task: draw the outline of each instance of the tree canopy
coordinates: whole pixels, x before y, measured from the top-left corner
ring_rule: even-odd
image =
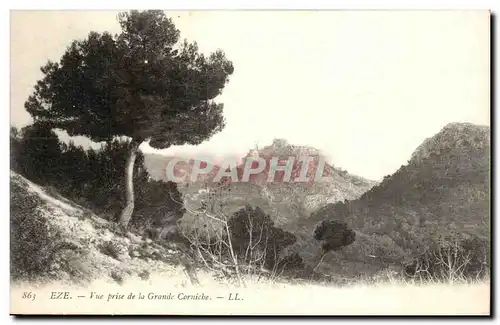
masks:
[[[334,220],[325,220],[318,224],[315,230],[313,235],[316,240],[323,242],[322,247],[324,253],[337,250],[343,247],[351,244],[355,241],[356,237],[356,233],[352,230],[348,228],[346,223]]]
[[[122,12],[117,16],[122,30],[117,34],[90,32],[85,40],[74,40],[66,50],[59,62],[49,62],[41,68],[44,77],[36,83],[34,92],[25,103],[25,107],[36,121],[67,131],[70,136],[82,135],[98,142],[125,136],[131,138],[128,158],[125,167],[125,181],[126,205],[121,212],[120,223],[126,228],[134,211],[134,166],[139,145],[147,140],[152,148],[163,149],[174,145],[199,144],[221,130],[225,125],[223,114],[223,105],[214,100],[222,91],[234,69],[232,64],[220,49],[208,55],[200,53],[196,42],[180,41],[180,33],[170,19],[160,10]]]
[[[150,11],[121,13],[118,18],[123,32],[114,36],[108,33],[90,32],[86,40],[73,40],[59,62],[49,61],[41,70],[45,76],[35,85],[35,90],[24,106],[35,119],[51,122],[52,126],[66,130],[71,136],[80,135],[87,136],[96,141],[105,141],[117,136],[127,136],[139,143],[149,140],[152,147],[161,148],[188,143],[196,145],[224,127],[222,111],[223,105],[215,102],[214,98],[220,95],[234,67],[221,50],[207,56],[199,52],[197,43],[180,42],[180,33],[169,18],[161,11]]]

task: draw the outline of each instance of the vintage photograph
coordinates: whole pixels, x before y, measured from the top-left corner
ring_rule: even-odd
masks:
[[[105,315],[305,315],[357,316],[490,315],[491,233],[490,12],[485,10],[352,11],[348,10],[270,11],[166,11],[160,10],[94,11],[44,11],[12,10],[10,16],[10,313],[16,315],[44,314]]]

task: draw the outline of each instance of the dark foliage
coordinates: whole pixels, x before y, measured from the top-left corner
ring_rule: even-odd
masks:
[[[138,195],[137,206],[132,223],[132,226],[141,233],[147,233],[154,239],[163,239],[167,236],[177,231],[177,222],[184,215],[185,210],[182,204],[183,200],[181,193],[177,190],[177,184],[173,182],[166,182],[149,180],[147,184],[143,184],[137,189]]]
[[[160,10],[145,11],[132,11],[120,14],[118,19],[123,30],[116,36],[106,33],[90,32],[86,40],[74,40],[58,62],[48,62],[41,70],[45,76],[35,85],[35,91],[25,104],[27,111],[37,120],[50,121],[54,127],[64,129],[71,135],[85,135],[96,141],[109,141],[115,136],[129,136],[139,143],[151,138],[150,146],[161,148],[187,143],[199,143],[223,127],[222,106],[211,101],[221,92],[233,70],[232,63],[226,59],[223,52],[218,51],[207,56],[199,53],[196,43],[179,43],[180,34],[171,20]]]
[[[322,247],[324,253],[331,251],[335,251],[345,246],[352,244],[356,240],[356,235],[354,231],[348,228],[346,223],[341,222],[334,220],[324,220],[317,226],[315,230],[313,235],[316,240],[323,242]]]
[[[92,149],[86,150],[81,146],[61,144],[62,152],[57,163],[59,183],[54,186],[67,196],[80,204],[84,205],[111,221],[124,205],[124,171],[128,150],[131,145],[129,141],[120,141],[116,139],[110,142],[103,144],[99,150]],[[143,156],[139,153],[135,167],[134,180],[138,189],[148,185],[148,175],[143,166]],[[137,195],[140,201],[141,195]]]
[[[306,266],[302,258],[299,253],[296,252],[286,256],[280,260],[277,267],[278,273],[282,273],[284,275],[299,276],[303,275],[306,268]]]
[[[15,127],[11,127],[10,132],[10,169],[15,171],[17,172],[21,172],[19,158],[20,160],[20,131]]]
[[[55,254],[58,250],[57,243],[61,237],[60,233],[53,229],[49,228],[48,222],[45,216],[44,217],[38,208],[43,204],[38,196],[31,194],[17,182],[11,182],[10,219],[10,272],[12,280],[32,280],[39,276],[47,276],[50,269],[55,258]]]
[[[254,208],[248,205],[237,212],[231,217],[228,224],[231,235],[233,248],[239,259],[242,263],[249,264],[253,264],[250,259],[254,259],[257,255],[255,252],[263,253],[264,267],[272,269],[278,264],[281,254],[286,247],[295,243],[296,237],[292,234],[274,226],[274,222],[271,220],[270,216],[265,214],[259,207]]]

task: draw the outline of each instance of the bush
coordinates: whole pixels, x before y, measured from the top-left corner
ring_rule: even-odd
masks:
[[[182,194],[178,191],[177,184],[173,182],[153,181],[149,181],[136,190],[138,195],[136,207],[131,223],[131,227],[138,233],[150,237],[154,240],[162,240],[175,233],[177,229],[177,221],[182,218],[185,212],[183,205],[183,201]]]
[[[285,257],[279,261],[277,269],[278,269],[278,273],[282,273],[283,275],[298,276],[302,276],[306,267],[300,254],[295,252]]]
[[[125,251],[123,245],[115,241],[109,241],[105,242],[101,244],[99,248],[100,252],[117,260],[121,260],[121,258]],[[128,255],[128,250],[126,252]]]
[[[14,179],[11,179],[11,200],[10,223],[10,266],[11,278],[14,280],[32,280],[39,276],[47,276],[54,261],[58,249],[57,245],[59,236],[61,236],[59,232],[49,227],[48,221],[42,214],[39,208],[43,203],[39,197],[30,193]]]
[[[461,237],[454,237],[440,240],[433,244],[422,254],[414,259],[410,264],[406,265],[404,269],[406,277],[428,280],[452,281],[468,279],[481,279],[490,276],[490,245],[487,240],[477,237],[459,238]]]
[[[356,233],[352,230],[347,227],[347,224],[339,221],[331,220],[325,220],[318,224],[315,230],[313,235],[316,240],[323,242],[322,247],[324,253],[331,251],[336,251],[343,247],[351,244],[355,241],[356,237]]]
[[[277,265],[281,254],[286,247],[296,242],[296,237],[292,234],[274,226],[274,222],[271,220],[270,216],[265,214],[263,210],[258,207],[254,208],[248,205],[236,212],[228,222],[229,229],[231,236],[233,249],[238,256],[241,263],[248,264],[262,263],[265,268],[274,269]]]
[[[38,122],[21,129],[21,136],[16,132],[11,132],[11,159],[14,163],[14,169],[20,171],[30,179],[36,182],[44,185],[53,183],[57,183],[61,165],[60,164],[61,152],[60,143],[58,137],[49,125]]]

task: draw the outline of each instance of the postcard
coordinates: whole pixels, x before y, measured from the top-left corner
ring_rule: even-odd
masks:
[[[346,10],[272,11],[174,11],[152,10],[106,11],[11,11],[10,206],[10,314],[15,315],[304,315],[315,316],[468,315],[490,316],[491,282],[490,175],[491,171],[490,84],[491,13],[485,10],[353,11]]]

